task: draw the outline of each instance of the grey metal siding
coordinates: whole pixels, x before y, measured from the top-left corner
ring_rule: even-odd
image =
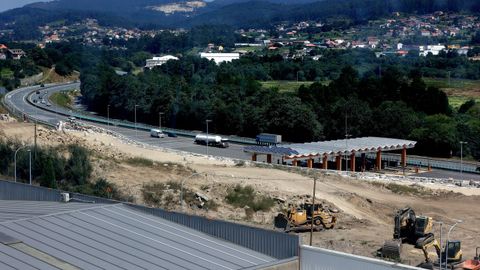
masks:
[[[298,250],[300,243],[300,239],[298,235],[294,235],[252,227],[240,224],[217,220],[212,220],[201,217],[179,213],[170,212],[160,209],[130,204],[127,204],[132,208],[184,225],[188,227],[251,249],[278,259],[287,259],[298,255]]]

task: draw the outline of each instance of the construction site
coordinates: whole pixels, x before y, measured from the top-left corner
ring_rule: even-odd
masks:
[[[40,145],[54,146],[74,144],[83,146],[93,151],[94,177],[106,179],[114,184],[135,203],[190,214],[299,235],[303,243],[327,249],[433,269],[447,266],[451,269],[480,269],[477,248],[480,244],[480,189],[475,184],[464,186],[448,183],[417,181],[382,172],[375,175],[359,173],[344,173],[327,170],[294,167],[216,157],[158,148],[152,148],[115,135],[102,129],[72,126],[59,131],[43,127],[38,128],[38,141]],[[0,124],[0,136],[32,143],[33,125],[5,118]],[[242,197],[257,202],[252,205],[242,203]],[[3,179],[11,179],[11,175],[3,175]]]

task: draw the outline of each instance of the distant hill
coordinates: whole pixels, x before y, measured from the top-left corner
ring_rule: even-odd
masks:
[[[217,0],[213,1],[193,0],[55,0],[57,1],[30,4],[22,8],[0,13],[0,25],[14,21],[21,27],[34,27],[59,18],[70,20],[76,20],[87,17],[96,18],[101,24],[110,25],[150,27],[188,27],[205,24],[224,24],[239,27],[267,27],[282,21],[319,20],[331,17],[344,17],[355,23],[361,22],[387,15],[394,11],[422,14],[439,10],[476,12],[480,12],[480,1],[476,0],[323,0]]]

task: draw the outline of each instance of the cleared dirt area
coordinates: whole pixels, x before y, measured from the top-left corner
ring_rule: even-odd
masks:
[[[104,133],[71,131],[63,132],[53,131],[41,128],[39,134],[39,143],[53,145],[73,143],[84,145],[93,150],[95,167],[93,178],[103,177],[116,184],[125,192],[133,196],[137,203],[144,203],[143,193],[145,185],[153,183],[185,183],[185,188],[194,192],[200,192],[216,203],[215,209],[206,210],[190,204],[181,207],[179,193],[172,193],[169,206],[172,210],[180,211],[267,228],[273,228],[273,217],[290,203],[295,204],[311,200],[313,184],[313,176],[299,170],[282,170],[270,168],[261,168],[248,162],[237,162],[227,159],[216,159],[192,154],[159,149],[151,149],[125,141]],[[396,209],[409,205],[419,214],[432,216],[435,220],[445,222],[447,230],[456,219],[464,220],[451,235],[452,239],[461,240],[465,259],[473,257],[475,247],[480,245],[480,189],[470,189],[432,185],[427,188],[406,183],[401,184],[408,188],[388,189],[385,182],[371,182],[335,175],[318,174],[316,198],[330,208],[339,210],[337,227],[333,230],[314,232],[313,245],[361,255],[374,256],[376,250],[382,246],[384,241],[391,238],[393,233],[393,215]],[[230,189],[237,184],[253,186],[256,194],[275,198],[275,206],[268,212],[259,211],[249,215],[247,209],[234,207],[226,203],[225,197]],[[31,124],[19,123],[0,123],[0,136],[16,137],[22,140],[32,141],[33,129]],[[404,246],[404,262],[414,265],[420,263],[423,257],[421,251],[410,246]],[[308,244],[310,234],[302,232],[303,243]]]

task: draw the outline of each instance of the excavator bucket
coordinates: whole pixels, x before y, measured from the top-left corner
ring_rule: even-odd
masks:
[[[274,224],[275,228],[282,229],[285,231],[287,231],[288,230],[290,226],[289,225],[289,221],[287,217],[284,214],[280,213],[274,219]]]
[[[381,250],[381,254],[383,258],[386,258],[394,260],[400,260],[401,256],[402,248],[402,243],[401,241],[393,240],[386,240]]]

